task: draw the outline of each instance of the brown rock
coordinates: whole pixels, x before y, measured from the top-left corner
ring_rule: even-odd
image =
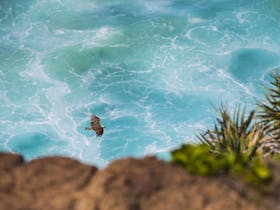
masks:
[[[94,167],[83,164],[69,158],[56,157],[42,158],[26,163],[20,163],[20,161],[13,161],[5,155],[0,155],[10,162],[11,166],[0,163],[1,168],[5,168],[0,175],[0,210],[51,210],[152,210],[222,210],[226,209],[237,210],[253,210],[271,209],[271,203],[277,208],[279,207],[278,194],[274,192],[279,185],[273,185],[264,190],[263,195],[258,197],[251,191],[253,190],[243,185],[238,185],[227,177],[206,178],[193,176],[186,173],[183,168],[169,164],[152,157],[148,157],[141,159],[136,159],[130,158],[122,160],[117,160],[104,169],[99,171]],[[277,173],[280,167],[274,166]]]
[[[211,209],[215,210],[224,209],[238,210],[263,209],[251,201],[245,196],[234,190],[223,181],[216,179],[197,177],[189,175],[180,167],[168,164],[153,157],[149,157],[139,160],[133,159],[117,160],[105,169],[98,172],[87,187],[86,192],[88,196],[81,197],[77,203],[77,209],[90,210],[90,209],[107,210],[172,210],[177,209],[192,210]],[[88,208],[83,204],[87,204]]]
[[[24,162],[22,156],[18,155],[19,154],[14,154],[0,153],[0,172],[7,171],[14,168],[15,167],[23,163]]]
[[[9,171],[9,173],[2,174],[0,180],[8,175],[12,178],[12,184],[8,190],[7,187],[0,193],[0,209],[41,209],[69,209],[75,202],[75,194],[84,188],[97,170],[95,167],[89,166],[69,158],[55,157],[49,157],[45,158],[41,158],[19,166]],[[6,179],[9,184],[10,180]]]
[[[15,154],[0,153],[0,192],[3,191],[8,191],[12,189],[14,185],[14,180],[12,176],[12,173],[9,173],[9,171],[20,165],[24,163],[22,156]]]
[[[277,162],[269,161],[267,164],[271,171],[273,176],[273,182],[261,188],[262,192],[263,199],[266,204],[268,207],[268,209],[279,210],[280,210],[280,200],[279,202],[280,196],[280,163],[278,160]]]

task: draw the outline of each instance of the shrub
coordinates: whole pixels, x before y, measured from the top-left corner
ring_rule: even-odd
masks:
[[[271,178],[271,173],[261,160],[262,159],[256,158],[249,162],[247,160],[237,157],[235,153],[227,153],[227,155],[223,155],[212,153],[208,144],[199,144],[195,145],[191,144],[186,144],[175,150],[171,152],[171,163],[178,164],[182,166],[190,173],[203,176],[211,176],[219,174],[226,174],[236,178],[240,178],[246,182],[255,185],[259,185],[263,183],[268,182]]]
[[[260,121],[256,123],[256,110],[251,111],[249,114],[246,114],[245,107],[242,111],[239,107],[235,109],[232,115],[223,105],[218,110],[219,117],[217,118],[213,129],[209,129],[205,132],[196,136],[200,143],[196,145],[191,144],[183,145],[178,149],[171,152],[171,162],[182,165],[188,172],[199,175],[207,176],[221,174],[227,174],[233,177],[241,178],[246,182],[256,185],[259,185],[271,180],[271,174],[262,159],[262,156],[271,157],[276,160],[280,159],[280,75],[273,75],[274,80],[268,90],[269,91],[264,102],[259,102],[258,106],[260,109],[257,116]]]
[[[175,150],[171,152],[172,157],[170,162],[182,165],[188,172],[199,175],[206,176],[211,175],[215,175],[221,173],[225,173],[230,167],[235,160],[234,161],[235,157],[231,154],[226,155],[228,156],[223,156],[223,158],[219,158],[215,155],[210,153],[209,146],[205,144],[201,144],[195,145],[188,144],[186,145],[182,145],[181,148]]]

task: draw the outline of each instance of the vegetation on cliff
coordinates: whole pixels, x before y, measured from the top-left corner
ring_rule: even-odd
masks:
[[[207,176],[205,175],[227,174],[233,177],[241,178],[245,181],[252,184],[257,185],[268,182],[272,177],[271,173],[265,163],[264,158],[271,158],[275,159],[279,157],[280,149],[280,75],[272,75],[274,82],[271,82],[271,87],[267,87],[268,91],[264,102],[259,102],[257,108],[247,114],[245,108],[241,109],[240,107],[236,108],[232,114],[223,104],[217,111],[219,116],[217,119],[213,129],[209,129],[197,136],[199,143],[194,145],[190,144],[183,145],[178,149],[171,152],[171,162],[182,165],[190,173]]]
[[[258,118],[262,121],[260,122],[265,125],[265,129],[270,136],[270,139],[266,141],[262,141],[262,143],[261,147],[264,154],[264,156],[276,157],[278,156],[279,158],[280,150],[280,76],[278,75],[274,75],[273,78],[274,81],[270,83],[271,85],[272,86],[265,88],[269,91],[268,92],[265,97],[266,100],[263,102],[259,102],[258,106],[260,110],[258,114]]]

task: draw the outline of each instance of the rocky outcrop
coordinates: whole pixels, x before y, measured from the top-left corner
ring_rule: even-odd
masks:
[[[70,158],[56,157],[41,158],[25,163],[21,156],[13,154],[0,154],[0,210],[69,210],[183,210],[198,210],[203,209],[212,210],[222,210],[226,209],[237,210],[270,209],[273,203],[273,209],[280,209],[280,205],[277,199],[270,199],[276,196],[270,191],[266,191],[264,197],[260,196],[251,189],[243,185],[238,184],[225,177],[213,178],[206,178],[189,175],[181,167],[172,165],[152,157],[148,157],[141,159],[134,159],[130,158],[121,160],[117,160],[104,169],[98,171],[95,167],[83,164]]]
[[[14,155],[0,155],[0,162],[5,161],[13,163],[14,168],[2,172],[2,168],[0,168],[1,172],[0,178],[1,182],[0,187],[0,210],[27,209],[72,209],[75,199],[76,193],[82,190],[87,185],[94,175],[97,170],[95,167],[82,164],[77,161],[68,158],[56,157],[41,158],[28,163],[14,164],[20,162],[14,160],[16,156]],[[5,163],[0,165],[8,168]]]

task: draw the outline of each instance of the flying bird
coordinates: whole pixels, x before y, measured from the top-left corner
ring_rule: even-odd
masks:
[[[92,115],[91,118],[91,126],[89,127],[84,128],[87,130],[94,130],[96,134],[97,137],[102,136],[104,131],[104,127],[100,125],[100,118],[95,115]]]

